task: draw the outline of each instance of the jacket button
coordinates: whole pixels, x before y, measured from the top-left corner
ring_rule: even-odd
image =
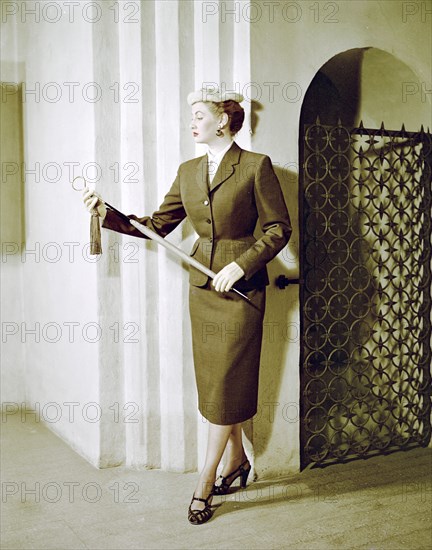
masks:
[[[206,206],[209,205],[209,201],[207,200],[206,200],[202,203]]]
[[[211,219],[208,219],[206,220],[208,224],[211,224],[211,222],[212,224]]]

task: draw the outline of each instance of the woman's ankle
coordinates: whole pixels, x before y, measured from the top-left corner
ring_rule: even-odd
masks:
[[[228,456],[226,462],[228,463],[240,465],[249,460],[243,449],[242,452],[238,453],[234,456]]]
[[[212,491],[214,485],[214,481],[208,482],[210,481],[203,481],[199,480],[194,493],[195,496],[201,498],[207,498],[210,494]]]

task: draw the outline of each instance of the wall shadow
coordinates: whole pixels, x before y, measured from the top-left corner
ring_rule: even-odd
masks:
[[[254,457],[264,454],[268,447],[275,431],[279,429],[282,423],[286,426],[283,413],[294,416],[299,393],[293,391],[292,395],[288,395],[295,385],[282,388],[285,369],[292,371],[292,377],[288,371],[287,379],[292,380],[296,377],[296,364],[286,359],[296,355],[300,332],[298,324],[298,283],[289,283],[283,290],[276,285],[277,277],[284,276],[289,280],[298,279],[298,228],[296,199],[298,191],[298,175],[290,170],[274,167],[279,181],[290,216],[293,230],[289,243],[267,267],[270,281],[266,294],[266,311],[264,321],[263,343],[261,357],[258,413],[251,424],[245,428],[245,434],[253,443]],[[298,423],[296,418],[291,428],[297,432]],[[282,410],[290,402],[294,408],[289,410]]]

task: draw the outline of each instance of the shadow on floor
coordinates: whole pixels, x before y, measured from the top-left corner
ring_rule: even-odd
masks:
[[[19,416],[8,416],[2,424],[2,488],[1,545],[3,549],[196,549],[353,549],[429,549],[432,545],[432,485],[431,481],[432,449],[417,449],[321,469],[308,470],[296,475],[281,479],[251,483],[246,490],[236,491],[227,496],[214,498],[215,514],[207,524],[194,527],[187,522],[187,509],[198,474],[179,474],[147,470],[143,471],[121,468],[99,470],[95,469],[40,423],[21,422]]]

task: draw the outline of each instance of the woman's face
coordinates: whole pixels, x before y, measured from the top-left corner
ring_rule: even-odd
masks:
[[[218,130],[218,126],[221,121],[221,117],[214,114],[205,102],[198,102],[192,105],[192,118],[190,126],[196,144],[197,143],[201,143],[210,145],[213,142],[217,141],[216,131]]]

